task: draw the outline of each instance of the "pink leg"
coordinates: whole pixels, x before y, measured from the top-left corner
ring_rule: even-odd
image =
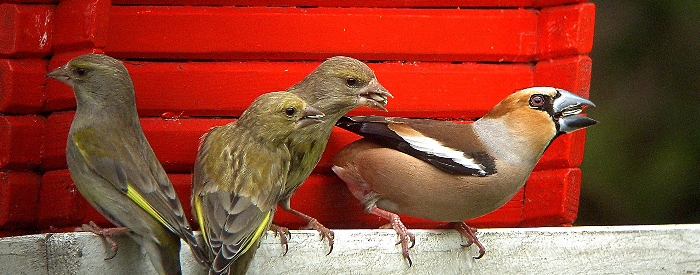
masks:
[[[413,234],[409,232],[405,226],[401,221],[399,215],[374,207],[368,212],[370,213],[389,220],[392,227],[397,233],[399,235],[400,239],[399,243],[402,245],[402,249],[403,255],[408,261],[410,266],[412,266],[412,261],[409,256],[409,249],[415,245],[415,238]],[[411,243],[410,248],[408,244],[409,240]]]
[[[109,228],[105,229],[98,226],[92,221],[90,221],[89,224],[83,224],[80,228],[76,228],[76,231],[92,232],[93,233],[102,236],[111,246],[111,251],[113,251],[113,254],[104,260],[109,260],[115,257],[118,250],[118,245],[112,237],[113,236],[127,233],[131,231],[129,228],[125,227]]]
[[[275,236],[279,236],[281,242],[285,247],[285,251],[283,255],[286,255],[288,251],[288,241],[291,237],[291,235],[288,229],[289,228],[279,226],[273,223],[270,226],[269,230],[275,232]]]
[[[282,209],[295,215],[309,223],[301,229],[314,229],[320,232],[322,239],[326,238],[329,242],[330,249],[327,255],[331,253],[333,249],[334,239],[334,233],[330,230],[317,221],[316,219],[298,211],[290,208],[286,209],[283,206]]]
[[[463,236],[467,238],[468,242],[465,246],[469,246],[475,243],[479,248],[479,256],[473,257],[476,259],[482,258],[485,253],[485,249],[483,245],[479,241],[475,234],[478,230],[476,228],[470,227],[463,222],[453,222],[448,224],[448,226],[451,225]]]

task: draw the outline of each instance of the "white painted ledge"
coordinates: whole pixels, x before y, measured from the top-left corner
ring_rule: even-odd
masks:
[[[315,231],[304,230],[292,231],[288,254],[283,257],[284,248],[272,234],[268,234],[251,266],[250,274],[539,274],[700,274],[700,224],[682,225],[594,227],[519,228],[515,229],[481,229],[477,235],[487,250],[485,256],[477,261],[471,258],[478,252],[475,247],[461,248],[463,241],[455,230],[412,230],[416,237],[416,246],[410,251],[414,265],[410,268],[400,253],[400,247],[395,245],[397,238],[393,230],[335,230],[335,249],[326,257],[328,248]],[[90,233],[62,233],[0,238],[0,274],[156,274],[139,247],[126,237],[119,237],[120,250],[113,260],[102,260],[109,252],[101,238]],[[192,258],[189,249],[183,244],[182,257],[184,274],[206,274]]]

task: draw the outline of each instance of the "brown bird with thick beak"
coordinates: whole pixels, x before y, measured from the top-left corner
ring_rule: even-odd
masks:
[[[535,87],[519,91],[505,98],[479,120],[469,124],[440,121],[385,117],[357,117],[341,119],[336,125],[366,137],[344,147],[334,158],[332,169],[347,185],[354,196],[359,199],[367,212],[389,220],[400,237],[404,257],[412,264],[409,255],[409,241],[413,246],[415,239],[402,223],[397,213],[431,220],[448,222],[469,240],[468,245],[475,243],[480,249],[478,260],[486,251],[474,234],[476,230],[466,225],[463,221],[480,217],[501,207],[521,189],[545,150],[557,136],[597,124],[595,120],[579,115],[584,106],[595,106],[590,100],[563,90],[549,87]]]

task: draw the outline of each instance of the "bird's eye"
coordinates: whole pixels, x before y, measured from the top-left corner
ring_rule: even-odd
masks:
[[[539,94],[535,94],[537,95],[532,95],[530,98],[529,105],[534,108],[538,108],[543,106],[545,102],[544,96]]]
[[[346,79],[346,84],[349,86],[353,86],[357,85],[357,79],[351,77]]]
[[[284,110],[284,111],[287,116],[291,118],[291,117],[295,115],[297,111],[294,107],[289,107]]]
[[[78,76],[83,76],[87,74],[87,69],[83,68],[77,68],[76,67],[75,72]]]

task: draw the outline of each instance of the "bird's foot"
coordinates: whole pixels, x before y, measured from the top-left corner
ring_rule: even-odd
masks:
[[[390,227],[394,229],[400,238],[399,242],[396,244],[401,244],[402,248],[402,253],[404,257],[408,260],[409,266],[412,266],[412,261],[409,255],[409,251],[415,244],[415,237],[412,233],[408,231],[404,224],[401,222],[400,217],[396,214],[375,207],[370,210],[370,213],[381,217],[386,219],[391,222],[381,228],[388,228]],[[409,242],[411,243],[409,247]]]
[[[329,244],[330,249],[326,255],[328,255],[332,252],[334,243],[334,233],[319,222],[316,219],[298,211],[293,209],[286,210],[292,213],[304,220],[307,221],[307,225],[300,228],[305,229],[314,229],[318,231],[321,235],[321,240],[327,239]]]
[[[273,231],[275,233],[275,237],[279,236],[281,244],[285,246],[285,251],[283,255],[283,256],[287,254],[288,250],[288,240],[291,239],[291,233],[290,233],[288,228],[279,226],[273,223],[269,226],[269,230]]]
[[[113,253],[112,255],[105,258],[105,260],[109,260],[115,257],[118,250],[118,245],[116,241],[111,236],[119,235],[127,233],[131,231],[128,227],[104,228],[100,227],[92,221],[87,224],[83,224],[80,228],[76,228],[75,232],[76,231],[91,232],[97,235],[102,236],[105,241],[111,245],[111,250]]]
[[[467,238],[467,244],[462,246],[467,247],[473,245],[471,244],[476,244],[479,248],[479,256],[475,256],[474,259],[478,259],[482,258],[485,253],[485,248],[480,242],[476,236],[477,229],[469,226],[462,222],[454,222],[447,225],[453,225],[453,228],[457,230],[461,235]]]

